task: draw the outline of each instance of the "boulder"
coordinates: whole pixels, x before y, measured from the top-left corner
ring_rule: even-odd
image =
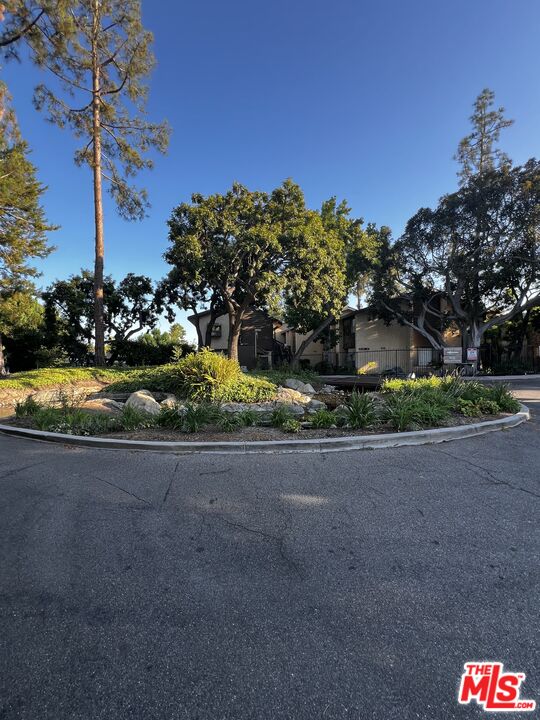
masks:
[[[276,398],[276,402],[298,403],[303,405],[307,405],[311,401],[311,397],[298,391],[291,388],[282,387],[280,386],[277,391]]]
[[[296,403],[279,403],[278,406],[287,409],[292,415],[301,416],[305,414],[306,410],[304,406],[300,404]]]
[[[348,410],[347,406],[343,404],[341,404],[336,407],[333,411],[334,414],[338,416],[347,416],[349,411]]]
[[[100,413],[115,416],[120,415],[125,405],[112,399],[94,399],[85,401],[81,406],[84,411],[92,413]]]
[[[319,400],[315,399],[311,399],[309,402],[308,407],[308,411],[312,412],[317,411],[322,409],[326,409],[326,404],[323,402]]]
[[[144,412],[153,415],[157,415],[160,413],[161,407],[159,403],[155,400],[150,392],[146,390],[139,390],[130,395],[126,403],[126,407],[131,407],[140,412]]]
[[[331,393],[335,392],[336,388],[336,386],[330,385],[324,385],[319,392],[324,393]]]
[[[172,395],[168,397],[161,401],[160,406],[163,408],[169,409],[173,409],[178,408],[179,404],[175,396],[173,395]]]
[[[315,390],[311,384],[303,382],[297,379],[293,378],[289,378],[285,380],[284,387],[292,389],[304,394],[312,395],[315,394]]]

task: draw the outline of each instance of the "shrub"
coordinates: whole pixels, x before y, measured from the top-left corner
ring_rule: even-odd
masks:
[[[368,427],[375,424],[377,419],[373,399],[367,394],[353,392],[346,404],[347,410],[346,421],[349,426],[354,429],[360,429]]]
[[[418,400],[413,398],[406,394],[398,393],[387,398],[383,413],[383,420],[400,432],[412,429],[418,425],[417,417],[418,409]]]
[[[76,435],[94,435],[119,429],[121,428],[121,422],[116,418],[103,414],[95,413],[87,413],[80,409],[71,410],[67,412],[60,408],[45,407],[38,410],[33,417],[36,425],[38,429],[53,432]]]
[[[198,403],[188,402],[185,406],[186,410],[183,419],[183,430],[190,433],[196,432],[206,425],[219,421],[221,417],[221,414],[218,407],[209,403]]]
[[[28,396],[25,400],[17,402],[15,408],[15,413],[17,418],[24,417],[29,417],[34,416],[41,407],[34,399],[32,396]]]
[[[206,348],[197,353],[193,353],[180,360],[176,365],[176,376],[181,390],[186,396],[195,400],[222,400],[224,393],[240,380],[242,373],[237,361],[229,359]]]
[[[225,432],[231,432],[241,427],[242,423],[240,419],[237,415],[230,413],[223,413],[218,421],[218,425],[219,429]]]
[[[222,389],[217,395],[216,399],[222,402],[239,402],[248,403],[261,402],[272,399],[276,395],[277,387],[272,383],[262,378],[249,376],[242,374],[238,380],[230,386]]]
[[[283,406],[277,406],[272,412],[270,417],[270,421],[271,425],[275,427],[282,428],[288,421],[293,419],[292,415],[290,411],[287,407]]]
[[[312,427],[317,428],[329,428],[336,425],[336,417],[333,413],[326,409],[321,409],[314,413],[309,417]]]
[[[242,427],[247,427],[256,426],[258,417],[257,413],[250,409],[246,409],[236,415]]]
[[[488,388],[488,398],[496,403],[501,412],[515,413],[519,411],[520,405],[519,401],[513,396],[508,386],[504,384],[496,384]]]
[[[160,413],[157,417],[157,424],[161,427],[178,430],[182,429],[184,420],[183,414],[178,412],[178,409],[173,407],[162,407]]]
[[[131,406],[125,405],[119,419],[122,429],[128,431],[155,427],[158,423],[157,417],[145,412],[138,410]]]
[[[297,420],[293,418],[289,418],[282,423],[281,428],[284,432],[293,433],[298,433],[301,429],[301,423]]]

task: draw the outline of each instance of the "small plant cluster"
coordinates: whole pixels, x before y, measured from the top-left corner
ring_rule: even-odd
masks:
[[[211,425],[224,432],[230,432],[245,427],[257,425],[257,413],[248,409],[236,414],[224,412],[217,403],[187,401],[182,407],[163,407],[158,415],[152,415],[126,405],[118,416],[111,416],[104,413],[92,413],[67,403],[57,406],[41,405],[30,397],[16,405],[15,411],[18,418],[31,418],[35,426],[40,430],[76,435],[93,435],[121,431],[133,431],[158,427],[189,433],[195,433],[207,426]],[[271,423],[281,428],[281,421],[277,419]],[[285,421],[289,417],[287,413],[281,416]]]
[[[513,413],[519,411],[519,404],[507,386],[499,384],[491,386],[474,381],[464,381],[460,378],[448,377],[432,377],[414,380],[389,379],[383,384],[382,393],[385,401],[382,411],[382,419],[399,431],[422,427],[437,426],[448,420],[453,412],[469,417],[473,417],[504,412]]]

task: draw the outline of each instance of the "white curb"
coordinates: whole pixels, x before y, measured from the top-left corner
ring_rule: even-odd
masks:
[[[521,403],[520,411],[513,415],[495,420],[445,428],[398,433],[299,440],[259,441],[240,442],[236,441],[210,442],[168,441],[151,441],[116,439],[54,433],[0,424],[0,432],[23,438],[85,447],[166,452],[186,454],[216,453],[227,454],[334,452],[432,444],[481,435],[514,427],[530,419],[529,409]]]

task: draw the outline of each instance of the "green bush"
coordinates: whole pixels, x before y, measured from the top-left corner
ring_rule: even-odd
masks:
[[[374,403],[372,397],[367,394],[353,392],[346,404],[347,410],[346,421],[348,426],[354,429],[362,429],[376,424],[377,418]]]
[[[41,408],[41,405],[36,402],[32,396],[29,396],[24,400],[16,403],[15,410],[15,414],[17,418],[26,417],[31,417],[35,415],[37,411]]]
[[[185,396],[197,400],[221,400],[226,392],[240,380],[242,372],[237,361],[229,359],[225,356],[205,348],[199,352],[187,355],[176,364],[176,377],[178,381],[178,387]]]
[[[45,407],[47,408],[41,408],[34,414],[33,419],[38,429],[53,432],[76,435],[94,435],[112,431],[122,429],[122,425],[120,420],[105,414],[95,413],[87,413],[80,409],[69,410],[67,412],[60,408]]]
[[[107,387],[108,392],[132,392],[142,389],[153,391],[167,392],[196,401],[227,402],[262,402],[275,396],[277,388],[274,384],[263,378],[242,373],[238,364],[217,353],[204,350],[196,354],[188,355],[177,363],[149,368],[142,368],[126,371],[123,377]]]
[[[293,433],[298,433],[301,429],[301,423],[297,420],[293,418],[288,418],[290,419],[285,420],[281,426],[281,428],[284,432]]]
[[[186,410],[184,415],[182,428],[186,432],[192,433],[196,432],[206,425],[211,424],[220,420],[221,414],[217,406],[209,403],[198,403],[188,402],[185,406]]]
[[[250,409],[245,409],[247,410],[242,411],[236,415],[242,427],[248,427],[255,426],[257,423],[258,416],[256,412]]]
[[[336,425],[336,417],[333,413],[326,409],[320,409],[309,417],[312,427],[317,428],[329,428]]]
[[[418,426],[418,400],[406,394],[400,393],[388,396],[383,412],[383,420],[400,432],[413,429]]]
[[[137,409],[131,406],[125,405],[122,410],[119,420],[122,429],[128,431],[155,427],[158,423],[157,417],[143,411]]]
[[[225,388],[218,393],[216,399],[222,402],[239,402],[248,403],[263,402],[271,399],[276,396],[277,387],[270,382],[262,378],[256,377],[251,377],[243,373],[240,378],[230,386]]]
[[[242,426],[242,422],[240,418],[236,415],[232,413],[224,412],[218,421],[218,427],[221,431],[226,432],[231,432],[238,429]]]
[[[272,412],[270,418],[270,424],[275,427],[282,428],[288,421],[294,419],[289,409],[285,406],[277,406]]]
[[[177,408],[169,407],[162,407],[160,413],[157,417],[157,424],[161,427],[169,429],[180,430],[182,429],[184,421],[183,414],[179,413]]]
[[[496,384],[488,388],[488,398],[496,403],[501,412],[514,413],[518,412],[520,408],[520,403],[513,395],[508,386],[504,384]]]

